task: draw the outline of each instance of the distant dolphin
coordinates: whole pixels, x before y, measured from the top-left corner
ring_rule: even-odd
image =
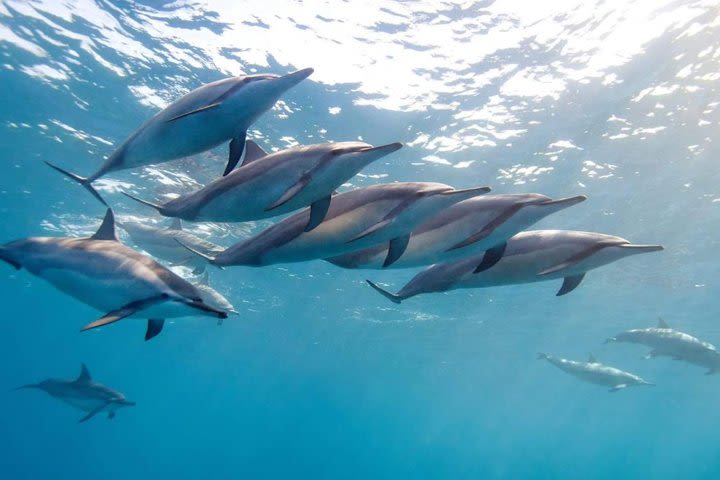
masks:
[[[713,345],[688,334],[671,328],[661,318],[656,328],[635,329],[623,332],[609,339],[604,343],[625,342],[642,344],[652,348],[646,358],[652,358],[660,356],[666,356],[707,368],[706,375],[717,373],[720,369],[720,351]]]
[[[102,411],[106,411],[108,420],[114,418],[117,409],[130,406],[135,406],[134,402],[128,401],[123,394],[93,381],[87,368],[83,362],[79,377],[74,380],[52,379],[44,380],[36,384],[30,384],[19,387],[15,390],[36,388],[44,391],[53,397],[88,413],[78,421],[83,423]]]
[[[110,172],[169,161],[203,152],[230,140],[229,157],[224,175],[228,174],[238,162],[244,149],[247,129],[287,91],[313,73],[313,69],[309,68],[281,76],[267,74],[232,77],[207,84],[192,91],[169,105],[143,124],[134,132],[113,152],[96,172],[87,177],[82,177],[47,162],[53,168],[81,184],[101,202],[107,204],[92,186],[92,182]]]
[[[198,274],[203,272],[207,263],[180,245],[178,241],[208,255],[214,255],[224,250],[224,248],[182,229],[182,223],[180,219],[174,219],[172,224],[167,228],[158,228],[141,222],[129,221],[115,222],[129,234],[135,244],[155,257],[177,265],[187,265],[194,268],[193,273]]]
[[[149,319],[145,339],[149,340],[162,331],[165,318],[201,315],[224,319],[228,313],[212,307],[204,303],[195,287],[152,259],[125,246],[116,239],[113,211],[108,209],[102,224],[96,233],[90,238],[34,237],[14,241],[0,246],[0,259],[19,269],[25,267],[29,272],[46,280],[56,288],[84,303],[107,313],[99,319],[85,326],[82,331],[106,325],[128,317]]]
[[[417,274],[397,294],[393,294],[368,281],[373,288],[395,303],[420,294],[468,288],[477,288],[527,283],[563,278],[563,283],[557,295],[564,295],[575,289],[588,271],[631,255],[662,250],[662,245],[634,245],[622,238],[598,233],[560,230],[539,230],[520,233],[509,239],[503,257],[490,269],[483,269],[484,254],[450,262],[435,264]]]
[[[267,155],[258,145],[248,140],[247,153],[242,167],[195,192],[172,200],[160,206],[125,194],[131,198],[154,208],[163,215],[195,221],[237,222],[262,219],[284,214],[311,205],[311,215],[305,230],[311,230],[321,223],[329,207],[331,196],[335,190],[369,164],[401,148],[403,144],[397,143],[376,147],[363,142],[339,142],[295,147]]]
[[[544,359],[565,372],[587,382],[609,387],[612,393],[630,386],[654,386],[654,384],[646,381],[638,376],[622,370],[604,365],[598,362],[591,353],[587,363],[569,360],[549,355],[542,353],[538,353],[538,359]]]
[[[280,263],[290,263],[330,257],[389,241],[391,246],[386,261],[388,265],[399,259],[408,243],[410,232],[418,225],[431,216],[455,203],[488,192],[489,188],[485,187],[457,190],[447,185],[437,183],[408,182],[376,185],[343,193],[333,196],[325,220],[316,228],[308,232],[304,230],[312,214],[309,208],[279,222],[256,236],[235,245],[214,257],[199,254],[216,266],[238,265],[259,266]]]
[[[228,314],[239,315],[239,313],[227,298],[209,285],[209,276],[207,270],[199,281],[193,283],[194,286],[198,291],[204,303],[216,309],[228,312]],[[222,324],[222,319],[218,319],[218,325]]]
[[[484,269],[489,268],[501,258],[507,245],[507,240],[516,234],[528,228],[550,214],[584,201],[587,197],[579,196],[555,200],[539,194],[507,194],[505,195],[486,195],[473,198],[457,203],[440,212],[413,230],[407,249],[399,259],[390,266],[394,268],[423,266],[455,260],[484,252]],[[327,259],[331,263],[346,268],[383,269],[389,246],[382,244],[366,249]]]

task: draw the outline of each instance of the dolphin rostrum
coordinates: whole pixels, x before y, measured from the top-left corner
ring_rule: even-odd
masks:
[[[418,182],[382,184],[354,190],[333,196],[325,219],[317,228],[306,232],[306,226],[311,217],[311,209],[306,209],[283,220],[257,235],[233,246],[213,257],[201,255],[216,266],[242,265],[259,266],[280,263],[290,263],[331,257],[384,242],[390,242],[390,248],[385,262],[389,265],[400,257],[408,244],[410,233],[415,227],[431,216],[455,203],[488,192],[489,188],[485,187],[457,190],[445,184]]]
[[[588,271],[631,255],[662,250],[662,245],[635,245],[620,237],[596,233],[561,230],[538,230],[520,233],[509,239],[502,258],[491,268],[483,269],[484,255],[478,255],[459,260],[432,265],[415,276],[396,294],[392,294],[372,282],[367,281],[373,288],[395,303],[419,294],[467,288],[477,288],[527,283],[563,278],[563,283],[557,295],[565,295],[577,287]]]
[[[615,392],[630,386],[654,386],[654,384],[646,381],[640,377],[631,373],[599,363],[591,353],[587,362],[574,361],[549,355],[542,353],[538,353],[538,359],[544,359],[563,371],[580,379],[587,382],[609,387],[609,392]]]
[[[162,331],[165,318],[201,315],[224,319],[228,313],[205,304],[195,287],[149,257],[139,253],[120,243],[116,236],[113,212],[109,208],[100,227],[92,237],[80,238],[32,237],[11,242],[0,246],[0,259],[19,269],[24,267],[32,274],[44,279],[58,289],[84,303],[107,313],[97,320],[85,326],[82,331],[106,325],[128,317],[148,319],[145,339],[149,340]]]
[[[392,268],[398,268],[423,266],[455,260],[484,252],[484,269],[489,268],[500,259],[507,245],[507,240],[516,234],[528,228],[550,214],[584,201],[587,197],[579,196],[555,200],[539,194],[506,194],[504,195],[485,195],[469,199],[455,204],[437,214],[413,230],[407,247],[401,258],[392,264]],[[345,268],[383,269],[389,246],[382,244],[359,251],[326,259],[332,263]]]
[[[238,169],[195,192],[172,200],[162,205],[156,205],[129,195],[133,199],[157,209],[161,215],[195,221],[239,222],[263,219],[291,212],[303,207],[311,206],[311,216],[304,230],[311,230],[321,223],[327,212],[333,192],[367,165],[401,148],[402,144],[396,143],[375,147],[363,142],[342,142],[293,147],[269,155],[253,142],[247,141],[247,151],[243,165]]]
[[[57,379],[47,379],[35,384],[30,384],[19,387],[14,390],[27,389],[40,389],[52,396],[87,413],[79,422],[85,422],[100,412],[107,412],[107,419],[114,419],[116,410],[123,407],[135,406],[134,402],[128,401],[122,393],[118,392],[92,380],[86,365],[82,363],[80,375],[75,380]]]
[[[199,281],[193,282],[193,284],[198,291],[204,303],[216,309],[228,312],[228,314],[239,315],[239,313],[226,297],[209,285],[209,275],[207,270]],[[218,325],[222,324],[222,319],[218,319]]]
[[[720,351],[713,345],[688,334],[671,328],[664,320],[660,319],[657,326],[653,328],[627,330],[609,339],[604,343],[626,342],[646,345],[652,349],[645,358],[651,358],[662,356],[667,356],[677,360],[682,360],[692,364],[707,368],[706,375],[717,373],[720,369]]]
[[[247,129],[265,112],[272,107],[281,95],[313,73],[313,69],[307,68],[282,76],[265,74],[230,77],[201,86],[175,101],[144,123],[123,142],[106,160],[96,172],[87,177],[82,177],[47,162],[51,167],[81,184],[101,202],[107,204],[92,186],[92,182],[110,172],[169,161],[203,152],[230,140],[228,164],[223,175],[229,174],[238,162],[244,150]]]
[[[180,219],[173,219],[173,223],[167,228],[157,228],[138,221],[116,221],[117,225],[127,232],[136,245],[150,254],[160,259],[176,265],[186,265],[194,268],[193,273],[198,274],[203,272],[207,263],[180,245],[178,241],[208,255],[214,255],[224,250],[224,248],[190,233],[182,228],[182,223]]]

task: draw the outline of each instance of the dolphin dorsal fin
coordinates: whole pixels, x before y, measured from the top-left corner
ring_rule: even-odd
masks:
[[[595,357],[591,352],[588,356],[588,363],[599,363]]]
[[[172,222],[168,228],[168,230],[181,230],[183,229],[182,224],[182,220],[179,218],[173,218]]]
[[[258,144],[251,140],[247,140],[245,144],[245,156],[242,164],[243,166],[253,162],[268,155]]]
[[[204,274],[201,278],[199,283],[202,285],[207,286],[209,286],[209,274],[206,270]]]
[[[657,328],[664,329],[669,329],[670,327],[663,318],[658,318],[658,321]]]
[[[115,224],[114,215],[112,209],[108,208],[105,216],[102,223],[99,228],[94,235],[90,238],[94,240],[107,240],[118,241],[115,229]]]
[[[92,381],[90,373],[87,367],[83,362],[81,365],[81,371],[76,381],[79,382],[88,382]]]

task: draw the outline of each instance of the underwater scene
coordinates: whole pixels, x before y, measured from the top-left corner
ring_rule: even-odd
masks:
[[[527,0],[276,0],[0,0],[0,299],[0,478],[5,479],[319,479],[720,479],[720,304],[718,270],[720,263],[720,6],[717,1]]]

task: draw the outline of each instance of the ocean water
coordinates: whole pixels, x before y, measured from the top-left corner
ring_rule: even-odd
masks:
[[[720,148],[720,11],[716,1],[289,1],[212,1],[0,0],[0,242],[31,236],[85,236],[95,231],[104,210],[91,196],[44,165],[46,159],[83,174],[91,173],[136,126],[174,99],[204,83],[232,75],[259,72],[282,73],[313,66],[316,73],[289,92],[251,128],[250,136],[270,150],[311,143],[360,139],[377,145],[401,140],[406,147],[367,168],[342,189],[395,181],[438,181],[461,187],[489,185],[495,193],[539,192],[554,197],[588,195],[588,201],[544,219],[537,227],[596,231],[666,246],[663,252],[629,258],[590,272],[576,292],[556,298],[559,281],[420,296],[395,306],[364,284],[367,277],[397,290],[418,270],[346,271],[321,261],[256,268],[237,267],[210,271],[212,285],[230,299],[241,314],[218,327],[208,318],[183,318],[171,321],[154,341],[143,342],[144,322],[129,320],[82,334],[78,330],[99,314],[26,272],[0,265],[0,479],[317,478],[720,479],[720,376],[705,376],[702,369],[668,359],[643,360],[644,347],[603,344],[603,340],[625,329],[651,327],[662,316],[671,326],[720,344],[719,304]],[[110,174],[97,185],[118,214],[164,225],[170,222],[119,194],[125,190],[149,198],[166,198],[192,190],[216,177],[225,165],[226,146],[192,158]],[[100,416],[78,425],[82,413],[39,392],[9,390],[48,377],[74,378],[85,361],[95,379],[126,394],[137,406],[120,410],[111,422]],[[637,373],[658,386],[614,392],[573,379],[535,357],[540,351],[583,361],[591,351],[600,361]],[[187,224],[194,233],[226,246],[270,226],[272,220],[239,224]]]

